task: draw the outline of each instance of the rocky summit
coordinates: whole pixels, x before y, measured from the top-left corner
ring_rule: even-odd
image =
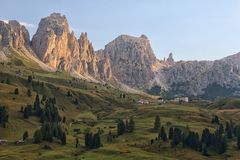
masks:
[[[71,32],[67,20],[65,16],[58,13],[52,13],[51,15],[45,18],[41,19],[38,29],[32,40],[32,47],[38,57],[45,63],[50,66],[58,69],[59,70],[67,71],[75,75],[80,76],[84,75],[89,77],[90,76],[94,78],[103,77],[105,81],[111,79],[111,73],[108,73],[106,76],[103,71],[99,73],[98,66],[101,67],[101,71],[108,70],[104,67],[110,67],[104,63],[108,61],[101,61],[95,53],[94,49],[92,45],[89,41],[86,33],[82,33],[79,39],[76,38],[73,32]]]
[[[65,16],[58,13],[54,13],[41,19],[38,28],[31,41],[27,29],[14,19],[7,22],[0,21],[0,44],[1,48],[0,55],[0,60],[6,60],[11,48],[18,51],[23,55],[37,62],[41,67],[50,71],[57,70],[65,71],[76,77],[82,78],[93,81],[109,82],[116,85],[116,83],[125,85],[129,87],[146,91],[153,94],[152,89],[158,87],[157,93],[155,89],[154,94],[158,95],[162,94],[170,97],[178,95],[184,95],[197,97],[212,98],[219,96],[225,96],[226,92],[230,96],[238,96],[240,93],[240,53],[215,61],[174,61],[173,53],[170,53],[168,58],[163,60],[157,59],[151,47],[150,41],[146,35],[142,35],[137,37],[126,35],[121,35],[109,43],[101,50],[95,51],[93,44],[89,41],[87,33],[81,33],[80,37],[76,38],[75,34],[71,30],[67,20]],[[218,91],[213,94],[212,90]]]
[[[104,50],[102,52],[110,58],[112,66],[112,70],[114,74],[115,77],[123,83],[128,85],[132,87],[144,88],[144,85],[154,78],[154,73],[152,67],[157,61],[157,60],[154,54],[149,41],[147,37],[143,35],[140,37],[134,37],[126,35],[121,35],[111,42],[105,46]]]
[[[1,21],[0,22],[0,42],[1,46],[8,47],[10,46],[11,47],[18,49],[23,47],[27,47],[30,46],[30,38],[29,33],[25,27],[26,26],[19,25],[21,24],[17,21],[15,20],[11,20],[7,22]]]

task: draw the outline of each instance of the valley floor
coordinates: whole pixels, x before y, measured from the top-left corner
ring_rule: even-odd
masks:
[[[211,156],[207,157],[204,156],[199,152],[186,148],[185,149],[180,146],[173,148],[170,147],[170,142],[161,142],[160,147],[156,150],[149,147],[150,140],[156,138],[158,133],[152,131],[155,116],[159,114],[161,121],[161,125],[168,129],[170,125],[173,126],[184,127],[188,126],[192,130],[200,133],[206,127],[213,131],[216,129],[216,125],[210,123],[213,113],[218,115],[222,121],[232,119],[234,114],[235,121],[239,121],[240,110],[226,110],[222,111],[205,109],[187,104],[165,104],[159,105],[155,105],[148,105],[146,106],[140,105],[133,109],[129,109],[118,107],[114,108],[112,112],[106,112],[101,110],[92,112],[90,111],[79,112],[77,116],[78,122],[69,124],[69,132],[67,138],[67,146],[62,146],[57,143],[53,143],[49,144],[45,142],[39,145],[30,143],[21,145],[9,144],[0,146],[0,160],[16,160],[20,159],[33,160],[46,160],[59,159],[66,160],[70,159],[103,160],[133,160],[146,159],[153,160],[157,159],[168,160],[173,160],[177,159],[182,160],[187,160],[223,159],[227,156],[229,160],[235,160],[239,159],[240,151],[236,149],[236,145],[235,140],[228,143],[228,148],[226,153],[222,155],[210,151]],[[120,118],[124,119],[129,117],[134,117],[136,128],[134,133],[127,133],[117,138],[111,143],[107,142],[107,135],[109,131],[116,132],[116,119]],[[99,128],[103,130],[103,134],[101,135],[101,139],[103,146],[95,150],[86,150],[84,146],[84,129],[89,128],[93,130]],[[75,137],[80,138],[80,147],[76,149],[75,146]],[[81,130],[81,134],[76,134],[73,130],[77,128]],[[44,145],[48,144],[51,149],[44,149]],[[89,122],[93,123],[94,127],[89,126]],[[95,120],[97,116],[99,120]]]

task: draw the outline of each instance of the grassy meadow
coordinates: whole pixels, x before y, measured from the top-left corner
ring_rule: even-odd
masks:
[[[180,145],[175,148],[170,147],[170,142],[159,142],[156,147],[149,146],[150,140],[155,138],[159,134],[152,130],[154,122],[155,116],[159,115],[161,120],[161,126],[164,126],[167,131],[171,127],[188,128],[193,131],[198,132],[200,136],[203,129],[208,128],[213,132],[218,126],[210,122],[214,115],[218,115],[222,123],[231,119],[236,123],[240,123],[240,109],[228,109],[226,108],[218,109],[216,105],[213,107],[205,107],[199,103],[180,104],[166,103],[160,105],[154,97],[138,94],[132,94],[126,93],[126,98],[120,98],[122,91],[107,84],[106,85],[88,82],[84,80],[70,77],[67,73],[61,72],[55,72],[51,73],[43,71],[35,64],[17,56],[12,56],[12,63],[0,63],[0,104],[7,107],[9,114],[9,121],[6,128],[0,128],[0,139],[6,139],[10,142],[5,145],[0,145],[0,160],[51,160],[55,159],[64,160],[134,160],[144,159],[153,160],[159,159],[164,160],[203,160],[208,159],[212,160],[223,159],[235,160],[240,159],[240,152],[236,147],[236,139],[229,141],[227,152],[221,155],[210,150],[210,157],[203,156],[201,153],[188,148],[182,148]],[[57,102],[57,106],[61,116],[66,116],[66,122],[65,127],[67,134],[67,144],[63,146],[55,138],[53,143],[45,142],[38,144],[33,144],[32,139],[34,131],[39,128],[41,124],[38,117],[32,116],[28,119],[24,119],[23,115],[20,111],[22,106],[29,104],[33,104],[37,92],[41,99],[43,95],[47,97],[55,97]],[[125,119],[133,117],[135,122],[135,129],[133,133],[127,133],[118,137],[112,142],[107,142],[107,136],[110,130],[114,134],[116,134],[117,119]],[[101,137],[102,148],[92,150],[86,149],[84,143],[84,134],[86,130],[90,130],[95,133],[99,128],[102,132]],[[26,130],[29,134],[29,140],[24,144],[15,145],[14,142],[20,139]],[[139,98],[149,99],[150,104],[142,105],[136,103]],[[79,147],[75,149],[75,138],[77,137],[81,143]],[[32,90],[32,96],[27,96],[27,89]],[[19,95],[14,94],[15,88],[19,88]],[[31,75],[33,80],[30,84],[27,79]],[[80,133],[74,132],[74,129],[80,129]],[[72,96],[67,96],[67,91],[71,92]],[[11,83],[6,84],[7,78]],[[77,98],[78,104],[73,103]]]

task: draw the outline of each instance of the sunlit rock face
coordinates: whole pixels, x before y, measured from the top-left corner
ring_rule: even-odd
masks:
[[[11,20],[7,22],[1,21],[0,22],[0,42],[1,46],[8,47],[12,47],[17,49],[23,47],[28,47],[30,44],[30,40],[29,33],[25,27],[26,26],[21,25],[18,21],[14,20]]]
[[[111,42],[107,44],[102,52],[108,57],[109,57],[111,62],[113,75],[119,80],[124,83],[133,87],[135,87],[144,88],[144,87],[148,82],[154,78],[154,74],[152,70],[152,66],[157,62],[157,60],[152,50],[150,43],[148,39],[144,34],[140,37],[134,37],[126,35],[121,35]]]
[[[37,56],[46,64],[57,69],[76,73],[80,75],[90,75],[97,78],[105,73],[99,73],[98,67],[102,67],[101,70],[105,70],[104,66],[108,65],[99,60],[98,56],[95,52],[92,43],[89,42],[88,38],[87,33],[82,33],[79,39],[76,38],[73,32],[71,32],[66,18],[65,16],[58,13],[54,13],[49,16],[44,18],[40,21],[38,29],[32,40],[32,47]],[[111,79],[111,72],[108,77],[107,75],[104,77]]]
[[[68,23],[66,17],[61,15],[62,14],[54,13],[49,16],[45,18],[42,18],[39,24],[39,26],[36,33],[33,37],[32,42],[32,47],[36,54],[43,62],[52,67],[64,70],[70,70],[71,66],[70,66],[73,57],[78,57],[79,51],[79,47],[78,42],[73,33],[70,33],[70,31]]]

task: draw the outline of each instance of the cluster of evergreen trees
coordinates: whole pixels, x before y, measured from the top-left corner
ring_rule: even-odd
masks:
[[[94,134],[91,132],[87,132],[85,135],[85,144],[86,148],[91,149],[96,149],[100,147],[101,147],[101,142],[99,130],[98,132]]]
[[[44,122],[41,128],[41,129],[36,130],[33,137],[34,139],[34,143],[42,143],[40,142],[45,141],[52,142],[54,137],[55,138],[56,138],[60,140],[62,145],[65,145],[66,143],[66,134],[62,129],[61,125],[57,123]]]
[[[47,98],[43,96],[43,97],[40,103],[40,100],[39,95],[37,94],[32,108],[32,105],[27,105],[27,106],[23,108],[22,106],[21,111],[23,114],[24,118],[28,119],[30,116],[34,115],[40,117],[40,120],[42,123],[46,121],[53,123],[54,122],[60,122],[61,120],[61,118],[58,112],[58,110],[56,106],[56,101],[55,97],[46,99]],[[45,107],[41,107],[41,104],[44,104],[44,100],[45,102]]]
[[[86,148],[92,149],[96,149],[100,147],[101,146],[100,131],[100,129],[98,132],[94,134],[91,132],[86,132],[85,137],[85,144]],[[134,118],[132,118],[125,120],[119,119],[117,125],[117,135],[121,135],[125,133],[130,133],[134,131],[135,127],[135,123],[133,119]],[[108,142],[112,142],[115,137],[116,139],[116,136],[112,135],[111,132],[110,130],[107,139]]]
[[[239,150],[240,148],[240,126],[234,125],[233,121],[226,122],[225,127],[225,129],[223,124],[221,124],[217,116],[215,116],[212,121],[216,124],[218,124],[218,128],[212,134],[208,128],[205,128],[202,132],[201,138],[197,132],[190,131],[188,127],[184,130],[184,131],[177,127],[174,128],[172,127],[169,128],[168,137],[163,126],[160,128],[157,139],[155,140],[160,140],[165,141],[171,140],[171,146],[174,147],[180,144],[184,147],[188,147],[197,151],[199,151],[203,153],[203,155],[208,156],[208,150],[210,147],[214,150],[219,154],[222,154],[226,152],[228,139],[232,139],[235,136],[237,139],[237,146]],[[154,128],[159,128],[160,126],[160,118],[156,115],[154,126]],[[154,141],[152,138],[151,143],[152,145]]]
[[[47,141],[52,142],[54,137],[60,140],[63,145],[67,144],[66,143],[66,134],[62,128],[61,125],[61,118],[59,114],[58,109],[56,105],[56,99],[54,98],[42,99],[42,104],[44,100],[45,102],[45,106],[43,109],[41,106],[39,95],[36,95],[36,96],[33,109],[35,111],[35,115],[39,116],[40,118],[40,122],[42,123],[42,127],[34,132],[34,141],[35,143],[39,143],[43,141]]]
[[[120,135],[124,134],[124,133],[128,132],[130,133],[134,131],[135,127],[135,123],[132,117],[128,120],[128,118],[125,122],[121,119],[118,120],[117,129],[117,134]]]
[[[9,115],[6,107],[4,106],[0,106],[0,125],[5,128],[6,127],[6,123],[8,122]]]
[[[45,107],[44,109],[40,109],[41,121],[43,123],[45,121],[53,123],[56,122],[60,122],[61,120],[61,118],[59,114],[58,109],[55,104],[56,104],[56,99],[54,98],[51,98],[47,99],[45,103]],[[36,111],[38,110],[36,107]]]

